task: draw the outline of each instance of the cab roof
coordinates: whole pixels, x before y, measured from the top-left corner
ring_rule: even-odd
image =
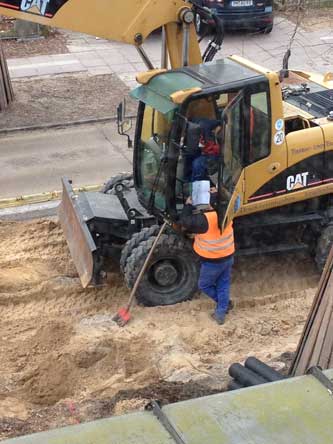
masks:
[[[161,73],[151,78],[147,84],[138,87],[131,92],[131,96],[137,100],[141,101],[165,114],[175,109],[178,105],[172,101],[171,95],[182,90],[187,90],[195,88],[200,88],[202,92],[208,93],[220,90],[225,86],[232,87],[233,83],[236,88],[238,84],[244,85],[262,80],[267,80],[265,76],[228,58],[216,61],[182,68]]]

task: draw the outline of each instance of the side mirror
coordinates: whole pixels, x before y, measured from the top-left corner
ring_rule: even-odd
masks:
[[[132,146],[132,141],[130,137],[127,133],[131,130],[132,126],[132,121],[131,119],[126,117],[126,99],[124,98],[122,102],[117,106],[117,123],[118,133],[127,137],[128,141],[128,147],[131,148]]]

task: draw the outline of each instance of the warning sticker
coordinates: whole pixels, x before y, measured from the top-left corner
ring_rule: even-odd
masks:
[[[275,134],[274,139],[274,143],[277,145],[281,145],[283,143],[285,135],[284,137],[284,131],[279,131]]]
[[[281,131],[283,128],[284,127],[284,123],[283,119],[277,119],[275,123],[275,128],[277,131]]]

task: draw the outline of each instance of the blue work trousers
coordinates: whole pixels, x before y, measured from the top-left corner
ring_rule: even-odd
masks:
[[[202,260],[201,265],[199,281],[199,289],[215,301],[217,305],[215,311],[216,316],[221,317],[225,315],[227,311],[230,297],[231,274],[234,261],[233,255],[229,258],[220,262],[208,261]]]

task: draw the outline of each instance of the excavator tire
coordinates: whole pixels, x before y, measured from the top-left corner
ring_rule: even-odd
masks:
[[[100,191],[101,192],[105,194],[107,193],[110,194],[115,194],[115,192],[114,188],[116,184],[121,183],[126,187],[124,188],[132,188],[134,187],[133,174],[131,173],[121,173],[119,174],[111,177],[102,187]]]
[[[129,257],[134,249],[138,247],[141,242],[147,240],[151,237],[157,235],[160,229],[160,225],[152,225],[152,226],[144,228],[139,232],[134,234],[126,243],[122,250],[121,254],[120,263],[120,270],[124,273],[128,257]]]
[[[327,225],[322,231],[320,236],[318,240],[315,255],[315,261],[319,271],[322,271],[325,265],[328,255],[333,244],[333,225]]]
[[[174,234],[163,234],[160,239],[152,256],[150,264],[138,288],[136,296],[138,303],[148,306],[170,305],[190,300],[197,290],[197,285],[199,273],[199,261],[195,256],[190,242]],[[156,237],[152,236],[147,240],[142,241],[137,248],[133,249],[131,254],[127,260],[125,270],[125,281],[129,288],[132,288],[139,273]]]

